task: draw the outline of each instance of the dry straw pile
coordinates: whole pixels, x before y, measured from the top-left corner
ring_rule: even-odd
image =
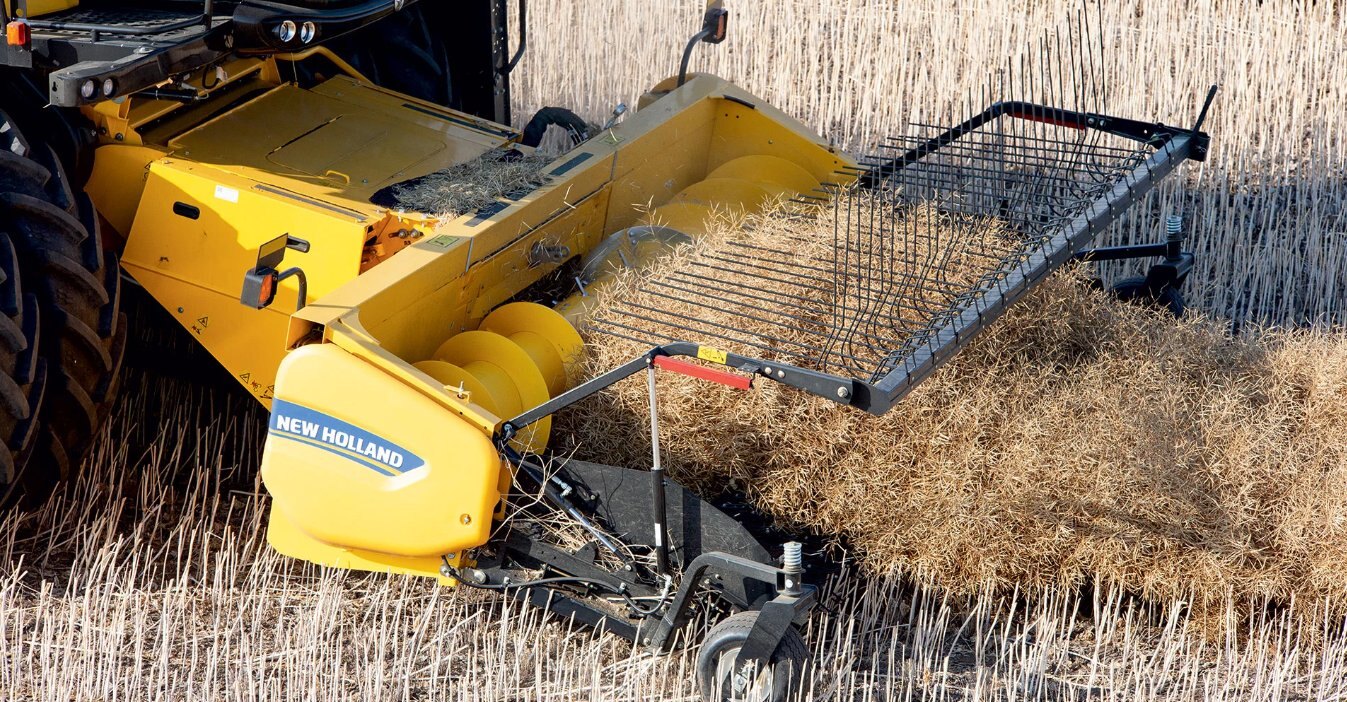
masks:
[[[690,682],[695,650],[666,657],[647,657],[613,636],[594,634],[506,597],[442,588],[430,581],[319,569],[279,556],[264,544],[267,503],[253,472],[265,423],[251,398],[236,391],[203,393],[199,387],[132,372],[113,418],[80,480],[61,486],[54,500],[32,511],[9,510],[0,521],[0,699],[49,701],[176,700],[286,701],[455,700],[478,702],[536,700],[636,701],[697,698]],[[1213,702],[1341,697],[1347,693],[1347,635],[1316,646],[1322,630],[1340,626],[1328,621],[1301,626],[1281,613],[1254,611],[1246,637],[1214,642],[1195,635],[1190,618],[1166,604],[1136,609],[1115,591],[1082,601],[1065,592],[1030,603],[984,593],[967,610],[895,578],[863,579],[852,574],[825,587],[826,610],[816,611],[806,630],[819,671],[803,700],[956,699],[978,702],[1030,696],[1044,700],[1204,699]]]
[[[1181,321],[1114,301],[1065,272],[1048,281],[887,415],[877,418],[761,380],[753,392],[742,393],[668,374],[660,376],[662,440],[673,476],[704,489],[737,486],[777,518],[800,527],[847,535],[873,571],[898,571],[966,593],[985,586],[1036,589],[1100,578],[1160,600],[1183,599],[1218,611],[1227,598],[1347,602],[1347,339],[1315,333],[1274,333],[1234,338],[1213,322],[1191,315]],[[582,457],[635,466],[649,465],[645,383],[630,381],[566,414],[560,430]],[[630,303],[714,319],[750,338],[764,330],[739,310],[708,311],[657,296],[638,275],[629,273],[600,314],[636,327],[651,324],[619,313]],[[608,369],[650,347],[590,331],[590,363]],[[728,227],[647,274],[665,280],[736,236]],[[816,232],[796,230],[802,240],[831,241],[831,224],[824,221]]]

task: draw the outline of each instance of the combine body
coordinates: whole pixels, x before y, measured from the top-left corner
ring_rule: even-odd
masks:
[[[1,354],[0,429],[8,432],[0,475],[14,485],[32,462],[78,458],[110,402],[127,329],[118,316],[119,266],[272,413],[260,472],[273,500],[268,537],[280,553],[334,567],[437,577],[448,583],[502,590],[664,650],[698,607],[752,610],[711,631],[698,662],[704,693],[717,699],[780,698],[805,653],[794,628],[814,605],[795,544],[778,565],[741,525],[663,478],[657,441],[650,473],[557,459],[547,454],[551,414],[636,373],[650,373],[652,432],[657,438],[655,368],[744,387],[753,375],[876,413],[884,411],[1052,269],[1081,252],[1090,239],[1184,159],[1205,157],[1206,136],[1198,132],[1025,103],[1000,103],[965,123],[914,139],[902,153],[863,163],[839,153],[797,122],[722,79],[695,74],[665,81],[643,97],[638,111],[581,137],[528,181],[458,215],[402,205],[404,187],[471,162],[507,162],[533,151],[510,125],[508,79],[519,57],[508,50],[507,2],[485,0],[456,9],[401,1],[156,3],[131,7],[60,0],[4,0],[6,100],[0,104],[0,213],[16,218],[0,255],[5,277],[54,276],[35,298],[0,284],[0,310],[21,334],[14,354]],[[806,261],[732,251],[733,271],[693,298],[706,308],[737,304],[790,333],[819,334],[824,342],[771,365],[726,327],[692,316],[595,305],[613,291],[613,275],[701,237],[716,216],[749,214],[791,199],[853,203],[859,198],[881,219],[838,234],[830,253]],[[972,278],[955,280],[903,251],[891,225],[919,206],[937,213],[965,238],[931,243],[938,252],[967,247],[992,217],[1010,232]],[[649,354],[594,378],[581,377],[581,325],[612,334],[624,313],[661,321]],[[577,551],[499,528],[522,489],[582,530],[589,542]],[[1097,259],[1163,255],[1152,285],[1180,285],[1192,261],[1171,243],[1092,253]],[[712,1],[682,63],[697,43],[724,40],[727,13]],[[775,276],[798,287],[762,312],[752,282]],[[406,80],[408,57],[427,57],[408,96],[362,73],[383,66],[388,80]],[[446,41],[427,28],[430,17],[461,22],[462,41]],[[796,326],[796,310],[821,304],[823,323]],[[41,144],[19,134],[46,122]],[[707,688],[707,680],[735,687],[728,698]],[[721,369],[670,359],[697,356]],[[696,344],[724,340],[730,352]]]

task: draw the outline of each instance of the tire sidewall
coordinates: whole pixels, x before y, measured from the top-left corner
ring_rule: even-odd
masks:
[[[704,640],[698,653],[696,666],[698,687],[703,699],[719,702],[745,702],[751,698],[733,696],[729,679],[719,679],[720,665],[725,656],[737,657],[748,637],[758,613],[746,612],[732,616],[711,629]],[[768,699],[773,702],[786,699],[794,682],[802,677],[805,665],[803,640],[793,625],[786,633],[773,655],[770,663],[772,691]]]

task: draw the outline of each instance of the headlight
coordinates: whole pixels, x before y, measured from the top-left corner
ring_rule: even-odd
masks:
[[[287,43],[293,40],[298,32],[298,28],[295,22],[291,20],[285,20],[275,27],[275,33],[278,39],[282,42]]]

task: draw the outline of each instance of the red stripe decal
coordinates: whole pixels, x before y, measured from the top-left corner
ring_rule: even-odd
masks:
[[[1029,121],[1047,124],[1057,126],[1082,130],[1086,128],[1084,124],[1075,121],[1061,120],[1042,115],[1036,115],[1031,113],[1024,112],[1020,113],[1010,113],[1010,116]]]
[[[668,356],[655,356],[654,365],[660,369],[698,379],[705,380],[741,390],[747,390],[751,388],[751,378],[731,372],[705,367],[691,362]]]

